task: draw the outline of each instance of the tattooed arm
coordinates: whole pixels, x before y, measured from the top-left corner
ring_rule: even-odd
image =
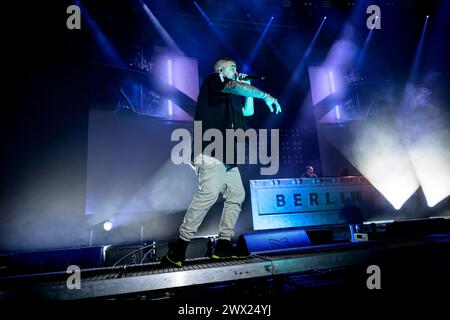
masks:
[[[254,98],[252,97],[245,97],[245,101],[244,105],[242,109],[242,112],[245,117],[253,116],[254,114]],[[244,74],[239,74],[236,81],[250,85],[251,85],[251,80],[249,79],[244,80],[244,78],[248,75]]]
[[[266,104],[269,108],[272,113],[273,111],[273,104],[276,108],[276,113],[281,112],[281,108],[276,98],[272,97],[270,94],[266,93],[259,89],[249,84],[241,82],[230,80],[225,86],[225,87],[221,92],[234,94],[247,97],[250,97],[263,99]]]
[[[259,98],[261,99],[265,98],[268,94],[267,94],[261,90],[249,84],[232,80],[230,80],[225,86],[225,88],[221,92],[234,94],[247,97]]]

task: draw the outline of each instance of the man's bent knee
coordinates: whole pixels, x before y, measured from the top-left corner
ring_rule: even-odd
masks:
[[[196,198],[199,199],[207,201],[211,201],[213,202],[217,201],[220,191],[216,190],[209,190],[207,191],[203,190],[199,190],[196,195]]]
[[[227,198],[226,200],[229,202],[236,203],[241,205],[244,202],[245,198],[245,190],[243,189],[239,190],[237,190],[230,193]]]

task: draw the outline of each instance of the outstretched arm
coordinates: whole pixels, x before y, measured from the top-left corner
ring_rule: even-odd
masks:
[[[273,106],[274,104],[276,108],[276,113],[281,112],[281,108],[276,98],[273,97],[269,94],[247,83],[231,80],[227,82],[222,92],[234,94],[246,97],[250,97],[263,99],[272,113],[274,111]]]
[[[249,84],[232,80],[231,80],[227,82],[227,83],[222,91],[221,92],[234,94],[243,96],[263,99],[267,94],[261,90]]]

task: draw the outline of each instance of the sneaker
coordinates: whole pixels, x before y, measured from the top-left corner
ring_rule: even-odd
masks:
[[[162,266],[171,267],[175,267],[180,268],[183,266],[185,258],[186,249],[189,243],[188,241],[185,241],[179,238],[177,242],[169,244],[169,249],[168,253],[164,256],[162,258],[160,263]]]
[[[214,259],[242,259],[249,258],[251,253],[246,250],[239,250],[234,246],[233,246],[229,240],[218,239],[217,243],[215,249],[214,249],[211,257]]]

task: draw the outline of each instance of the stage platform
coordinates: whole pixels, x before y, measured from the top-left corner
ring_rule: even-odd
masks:
[[[249,259],[239,260],[218,261],[207,258],[200,258],[188,260],[183,268],[163,268],[158,262],[102,268],[82,269],[80,275],[80,289],[68,289],[67,280],[70,275],[64,272],[7,276],[0,278],[0,299],[14,300],[25,298],[51,300],[118,299],[125,296],[154,293],[166,294],[178,289],[202,286],[217,286],[221,284],[237,283],[247,280],[270,281],[281,278],[286,280],[305,275],[309,277],[323,274],[350,271],[354,283],[358,288],[366,287],[367,269],[370,265],[378,265],[382,272],[384,289],[406,283],[406,274],[399,278],[397,273],[407,269],[408,274],[419,272],[415,280],[418,285],[421,278],[425,277],[431,281],[443,281],[441,285],[445,284],[444,278],[450,274],[449,254],[450,250],[450,233],[421,236],[407,236],[357,242],[347,242],[296,248],[286,251],[252,255]]]

